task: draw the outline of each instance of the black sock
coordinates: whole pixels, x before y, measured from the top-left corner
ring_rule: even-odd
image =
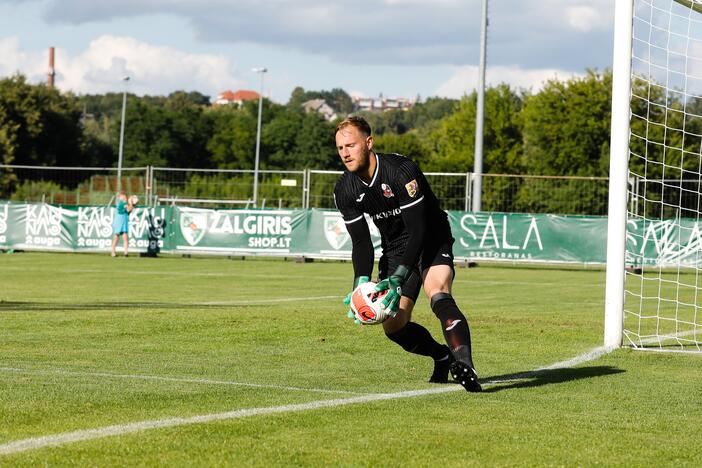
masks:
[[[467,320],[456,304],[452,296],[446,293],[438,293],[431,298],[431,308],[440,321],[445,339],[456,360],[468,363],[472,367],[474,367],[472,358],[470,332]]]
[[[408,322],[401,330],[385,335],[391,340],[401,346],[405,351],[416,354],[426,356],[430,356],[435,360],[440,360],[447,357],[447,351],[445,346],[437,342],[426,328],[414,322]]]

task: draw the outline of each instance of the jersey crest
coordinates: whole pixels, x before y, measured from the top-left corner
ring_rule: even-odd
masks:
[[[383,194],[386,198],[390,198],[394,196],[394,194],[391,189],[390,186],[384,183],[381,185],[382,191],[383,189]]]
[[[418,185],[416,179],[414,179],[406,184],[405,183],[405,187],[409,196],[413,198],[417,195]]]

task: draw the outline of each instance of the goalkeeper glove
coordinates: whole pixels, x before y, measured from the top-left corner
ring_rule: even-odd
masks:
[[[387,278],[379,282],[374,290],[379,291],[388,290],[388,292],[381,303],[381,308],[390,309],[392,318],[399,312],[399,304],[402,293],[402,287],[411,273],[409,269],[403,265],[399,265],[393,273]]]
[[[353,286],[352,291],[347,294],[343,301],[347,306],[350,305],[352,295],[354,290],[361,284],[369,282],[370,278],[367,276],[360,276],[355,278]],[[354,320],[358,326],[361,322],[355,316],[354,312],[350,308],[347,313],[347,317]]]

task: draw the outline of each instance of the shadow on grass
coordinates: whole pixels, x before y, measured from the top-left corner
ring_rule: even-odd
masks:
[[[191,309],[196,306],[199,309],[220,309],[229,308],[233,306],[240,307],[252,307],[266,305],[265,301],[258,302],[236,301],[217,303],[159,302],[137,301],[130,302],[126,301],[83,303],[51,302],[13,301],[0,301],[0,312],[47,311],[101,310],[130,309],[177,309],[186,308]]]
[[[624,370],[610,366],[589,366],[587,367],[552,369],[546,369],[529,372],[502,375],[498,376],[494,376],[487,379],[481,379],[486,393],[515,389],[536,387],[553,384],[563,383],[578,380],[618,374],[625,372]]]

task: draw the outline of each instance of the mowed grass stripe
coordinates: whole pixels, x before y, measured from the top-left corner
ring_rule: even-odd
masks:
[[[601,270],[549,267],[529,268],[480,264],[478,269],[458,269],[453,294],[470,322],[475,362],[487,390],[481,395],[467,394],[455,385],[435,387],[425,383],[431,372],[432,360],[406,353],[385,338],[381,327],[356,327],[347,319],[340,298],[347,293],[353,275],[350,263],[322,262],[300,264],[279,259],[229,260],[221,258],[128,258],[115,261],[102,255],[38,254],[0,255],[0,303],[41,303],[44,310],[0,313],[0,367],[27,369],[60,369],[82,372],[195,378],[376,394],[446,389],[446,393],[305,411],[279,413],[101,438],[51,449],[25,451],[3,456],[0,464],[11,466],[281,466],[682,466],[702,466],[702,434],[699,429],[702,359],[677,354],[639,353],[623,350],[601,357],[598,362],[560,370],[537,370],[602,344],[605,273]],[[154,380],[2,373],[0,379],[0,444],[134,422],[186,418],[252,409],[312,404],[346,397],[297,391]],[[442,341],[442,332],[426,298],[421,296],[412,317]],[[322,300],[190,306],[186,304],[297,298],[335,296]],[[57,303],[96,308],[56,309]],[[63,273],[59,270],[100,270],[89,273]]]
[[[64,310],[68,309],[79,310],[89,310],[117,308],[165,308],[174,309],[194,307],[229,306],[246,306],[282,303],[302,303],[336,299],[341,300],[343,296],[326,296],[275,298],[258,298],[231,300],[192,302],[145,302],[135,301],[82,303],[56,302],[10,301],[0,301],[0,312],[6,311],[37,310]]]
[[[120,374],[105,372],[88,372],[74,371],[59,369],[31,369],[0,367],[0,372],[33,375],[68,376],[69,377],[95,377],[113,379],[142,380],[151,380],[156,381],[188,383],[210,385],[225,385],[254,388],[265,388],[313,393],[350,394],[363,395],[364,393],[350,391],[289,386],[270,384],[253,383],[219,380],[196,378],[165,376],[130,374]]]
[[[342,406],[433,395],[464,390],[459,385],[446,385],[438,388],[415,390],[394,393],[370,394],[341,399],[321,400],[307,403],[237,410],[221,413],[201,415],[184,418],[178,417],[121,424],[98,428],[74,431],[68,433],[37,437],[14,441],[0,445],[0,455],[8,455],[48,447],[54,447],[71,443],[107,437],[123,435],[150,430],[228,420],[241,418],[274,414],[305,411]],[[502,383],[534,377],[546,370],[563,369],[597,359],[615,349],[611,347],[600,347],[565,361],[560,362],[517,376],[495,379],[485,382],[482,386],[487,387]],[[172,381],[181,379],[165,379]]]

